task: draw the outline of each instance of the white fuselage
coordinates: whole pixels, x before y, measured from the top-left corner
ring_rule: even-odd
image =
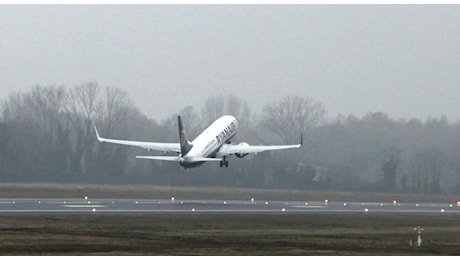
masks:
[[[217,152],[222,145],[227,142],[236,134],[238,127],[238,122],[235,117],[228,115],[221,117],[215,121],[190,143],[194,146],[186,155],[182,155],[183,159],[182,164],[194,163],[193,158],[197,158],[214,157]]]

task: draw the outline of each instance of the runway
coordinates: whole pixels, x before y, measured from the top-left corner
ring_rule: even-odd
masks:
[[[396,201],[390,202],[347,202],[319,201],[266,201],[253,198],[246,200],[183,200],[175,198],[167,199],[144,199],[140,200],[132,199],[93,199],[87,198],[75,199],[29,199],[20,198],[16,199],[0,199],[0,215],[47,214],[323,214],[346,213],[359,213],[363,214],[382,213],[427,214],[460,214],[460,204],[454,203],[400,203]]]

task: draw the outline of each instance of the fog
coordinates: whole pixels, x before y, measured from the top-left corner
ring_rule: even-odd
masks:
[[[205,5],[1,5],[0,13],[0,99],[4,101],[12,91],[28,91],[35,85],[63,85],[70,87],[95,80],[99,85],[122,89],[128,93],[141,112],[151,118],[165,119],[185,106],[201,107],[206,98],[213,95],[236,95],[246,100],[254,111],[288,94],[294,94],[322,102],[330,117],[334,119],[337,114],[363,116],[370,112],[384,112],[392,118],[424,118],[444,115],[453,120],[459,120],[460,100],[460,50],[460,25],[458,21],[460,8],[456,5]]]

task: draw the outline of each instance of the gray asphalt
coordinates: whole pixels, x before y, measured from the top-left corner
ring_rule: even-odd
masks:
[[[342,202],[320,201],[265,201],[254,198],[247,200],[183,200],[175,198],[167,199],[143,199],[139,200],[133,199],[93,199],[89,198],[73,199],[11,199],[0,199],[0,215],[47,214],[172,214],[204,214],[208,213],[217,214],[301,214],[354,213],[370,214],[375,213],[434,214],[460,214],[460,207],[457,202],[436,204],[430,203],[400,203],[395,201],[391,202]]]

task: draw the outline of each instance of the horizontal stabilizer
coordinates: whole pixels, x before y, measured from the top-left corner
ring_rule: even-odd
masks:
[[[166,161],[170,161],[189,162],[191,163],[198,162],[216,161],[220,161],[223,159],[217,158],[197,157],[186,157],[186,158],[175,156],[136,156],[136,158],[141,159],[161,160]]]
[[[137,159],[148,159],[155,160],[172,161],[180,161],[180,157],[176,156],[136,156]]]
[[[222,161],[222,159],[220,158],[214,158],[198,157],[193,157],[191,158],[187,158],[187,161],[194,162],[198,162],[215,161]]]

